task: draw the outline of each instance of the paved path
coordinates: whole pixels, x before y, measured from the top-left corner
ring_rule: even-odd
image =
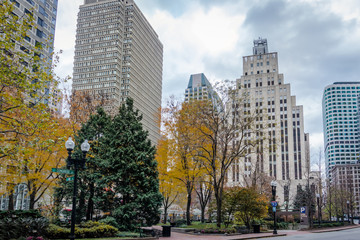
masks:
[[[223,235],[198,235],[183,233],[175,232],[171,231],[171,237],[162,237],[161,239],[166,240],[164,239],[179,240],[232,240],[257,239],[264,238],[268,238],[284,236],[294,236],[307,234],[312,233],[317,233],[337,231],[360,227],[360,224],[355,226],[340,227],[334,228],[317,230],[309,231],[285,230],[278,230],[278,235],[273,235],[272,232],[252,234],[247,234],[227,236]],[[157,229],[163,229],[159,226],[153,227]]]

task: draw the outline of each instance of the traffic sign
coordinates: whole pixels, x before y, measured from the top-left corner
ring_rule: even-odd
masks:
[[[304,213],[305,215],[306,211],[306,207],[301,207],[300,209],[300,213]]]
[[[62,174],[74,174],[74,170],[64,169],[52,168],[52,172],[56,172]]]
[[[273,212],[276,212],[276,207],[273,207]]]
[[[66,178],[66,181],[73,181],[74,179],[74,177],[70,177]]]
[[[276,201],[272,201],[271,203],[272,207],[277,207],[278,203]]]

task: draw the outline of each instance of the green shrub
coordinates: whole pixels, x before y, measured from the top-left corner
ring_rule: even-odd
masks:
[[[88,222],[80,224],[81,225],[76,225],[75,230],[75,236],[78,238],[90,238],[107,237],[111,237],[115,236],[118,231],[118,229],[110,225],[98,222],[88,221]],[[66,228],[62,227],[52,224],[50,224],[47,230],[47,234],[45,235],[49,238],[54,239],[67,239],[70,234],[70,228]]]
[[[289,223],[285,222],[277,222],[277,229],[288,229],[288,227]],[[267,223],[266,224],[268,229],[273,229],[274,227],[273,222],[267,221]]]
[[[69,237],[70,233],[70,228],[66,228],[58,226],[54,224],[50,224],[47,229],[46,231],[46,235],[48,238],[55,239],[65,239]]]
[[[100,220],[99,222],[102,223],[113,226],[113,227],[118,228],[119,228],[119,225],[114,217],[111,217],[109,216],[105,218]]]
[[[175,226],[178,227],[182,226],[183,225],[187,225],[187,224],[186,220],[182,219],[178,220],[175,221]]]
[[[0,234],[0,239],[17,239],[23,237],[34,236],[34,235],[38,236],[42,236],[45,234],[45,230],[48,226],[49,222],[46,218],[42,217],[39,211],[34,210],[26,211],[17,210],[15,211],[0,211],[0,227],[1,225]]]

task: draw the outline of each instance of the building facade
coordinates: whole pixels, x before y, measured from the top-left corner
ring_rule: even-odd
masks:
[[[354,164],[357,163],[359,150],[359,102],[358,97],[360,94],[360,82],[336,82],[326,87],[325,87],[322,101],[323,109],[323,118],[324,138],[326,171],[327,177],[331,179],[331,168],[338,165]]]
[[[211,84],[203,73],[198,73],[200,74],[192,74],[189,79],[188,86],[185,91],[185,102],[188,102],[192,100],[211,100],[213,104],[213,106],[218,110],[216,111],[221,112],[223,109],[222,103],[217,93],[213,88]]]
[[[339,202],[338,204],[342,204],[340,202],[348,203],[346,208],[349,207],[349,212],[351,216],[360,216],[360,190],[359,186],[360,182],[360,162],[354,164],[342,164],[334,165],[329,171],[332,177],[331,182],[333,189],[340,191],[341,195],[338,200]],[[347,214],[347,209],[345,209],[345,214]]]
[[[24,42],[30,46],[34,47],[41,43],[42,47],[41,56],[48,65],[44,67],[50,67],[52,62],[52,55],[54,47],[54,39],[56,23],[58,0],[9,0],[14,4],[13,14],[16,16],[21,17],[25,14],[32,14],[34,18],[34,26],[28,31],[28,35],[24,37],[25,41]],[[14,194],[14,206],[15,210],[28,209],[29,205],[29,199],[26,184],[20,184],[15,187]],[[9,196],[4,195],[0,197],[0,210],[7,210],[9,203]],[[55,102],[55,100],[53,99],[44,98],[45,104],[48,104],[50,108],[54,109],[59,106],[59,101]],[[17,48],[18,51],[27,51],[28,46],[18,45]],[[42,90],[44,94],[49,94],[51,90],[50,87]]]
[[[249,153],[245,158],[241,159],[234,164],[228,173],[228,185],[235,185],[270,184],[271,180],[277,180],[277,194],[280,204],[284,204],[290,206],[294,199],[296,194],[297,185],[304,185],[310,177],[310,168],[309,135],[304,132],[304,124],[303,107],[296,104],[296,97],[291,95],[290,83],[285,83],[283,74],[279,73],[278,60],[278,54],[275,52],[268,52],[267,39],[259,39],[254,41],[253,55],[243,57],[243,75],[237,81],[237,95],[241,104],[233,104],[233,111],[239,116],[249,114],[258,114],[255,123],[257,130],[256,135],[249,133],[246,137],[249,141],[256,139],[262,139],[260,145],[253,149],[249,149]]]
[[[149,131],[149,137],[154,145],[160,137],[159,117],[161,105],[162,89],[162,76],[163,46],[155,32],[133,0],[85,0],[79,11],[77,24],[73,80],[73,91],[85,91],[95,96],[105,96],[112,101],[104,108],[109,111],[115,110],[129,97],[134,98],[134,105],[143,115],[142,123],[145,129]]]

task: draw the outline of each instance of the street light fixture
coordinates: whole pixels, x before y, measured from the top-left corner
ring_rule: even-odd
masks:
[[[271,181],[272,193],[273,201],[275,201],[276,197],[276,190],[277,182],[273,180]],[[276,213],[274,210],[274,227],[273,234],[277,234],[276,223]]]
[[[350,203],[348,199],[347,202],[347,215],[348,221],[350,224],[350,220],[349,209],[349,205]]]
[[[71,225],[70,240],[74,240],[75,238],[75,229],[76,209],[76,204],[77,184],[77,173],[79,168],[84,168],[86,159],[85,160],[86,155],[90,148],[90,143],[89,145],[88,140],[85,140],[81,145],[81,150],[83,154],[82,155],[80,159],[73,159],[71,156],[72,151],[74,150],[75,144],[71,137],[68,137],[70,138],[66,141],[65,146],[68,152],[68,155],[67,166],[69,169],[72,164],[74,167],[74,182],[73,195],[72,206]]]
[[[320,227],[320,195],[318,192],[316,195],[317,200],[318,214],[318,224]]]

